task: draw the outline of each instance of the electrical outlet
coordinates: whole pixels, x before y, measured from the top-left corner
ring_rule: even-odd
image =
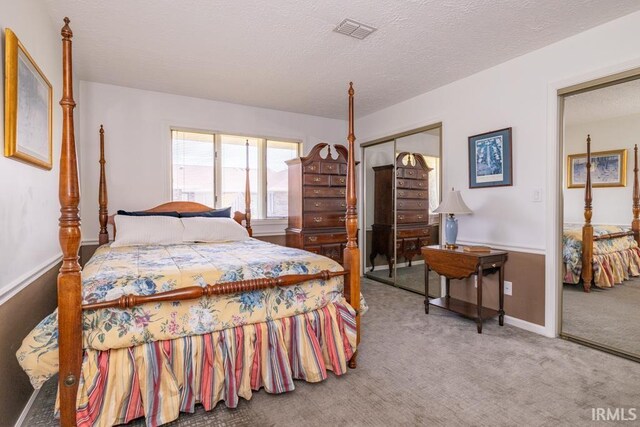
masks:
[[[504,291],[505,295],[513,296],[512,295],[512,282],[508,281],[504,281]]]

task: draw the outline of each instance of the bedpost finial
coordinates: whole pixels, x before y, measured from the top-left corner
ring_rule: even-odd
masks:
[[[354,95],[353,82],[350,82],[349,84],[349,88],[348,93],[351,97],[352,96]]]
[[[73,37],[73,33],[69,26],[70,20],[68,17],[65,17],[64,20],[65,25],[63,27],[61,31],[61,35],[63,36],[63,39],[69,39]]]
[[[101,123],[99,132],[102,134],[104,133],[104,129],[102,124]]]

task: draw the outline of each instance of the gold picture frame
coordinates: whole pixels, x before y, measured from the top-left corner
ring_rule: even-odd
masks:
[[[11,29],[5,28],[5,138],[4,153],[6,157],[17,159],[47,170],[52,169],[52,130],[53,92],[51,84],[42,71]]]
[[[627,149],[614,150],[595,152],[591,154],[591,176],[593,188],[612,187],[622,187],[626,186],[627,171]],[[567,188],[584,188],[586,176],[586,153],[567,155]]]

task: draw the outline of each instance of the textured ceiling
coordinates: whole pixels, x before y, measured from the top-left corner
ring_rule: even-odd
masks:
[[[336,118],[345,118],[347,83],[352,79],[357,87],[357,115],[368,114],[639,9],[639,0],[349,0],[253,0],[239,1],[183,0],[43,0],[56,23],[68,15],[73,22],[76,71],[81,79],[138,88]],[[365,40],[357,40],[331,31],[347,16],[379,29]]]
[[[565,99],[564,114],[564,120],[566,125],[572,125],[592,122],[627,116],[640,114],[640,78],[636,80],[570,96]]]

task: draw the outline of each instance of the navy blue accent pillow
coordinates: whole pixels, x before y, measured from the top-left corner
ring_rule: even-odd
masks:
[[[154,212],[134,211],[130,211],[118,210],[117,213],[118,215],[131,216],[163,216],[176,217],[180,217],[179,213],[174,211],[172,212]]]
[[[180,213],[180,217],[185,217],[183,218],[192,217],[222,217],[231,218],[231,207],[226,207],[228,208],[215,209],[207,211],[201,212],[184,212]]]

